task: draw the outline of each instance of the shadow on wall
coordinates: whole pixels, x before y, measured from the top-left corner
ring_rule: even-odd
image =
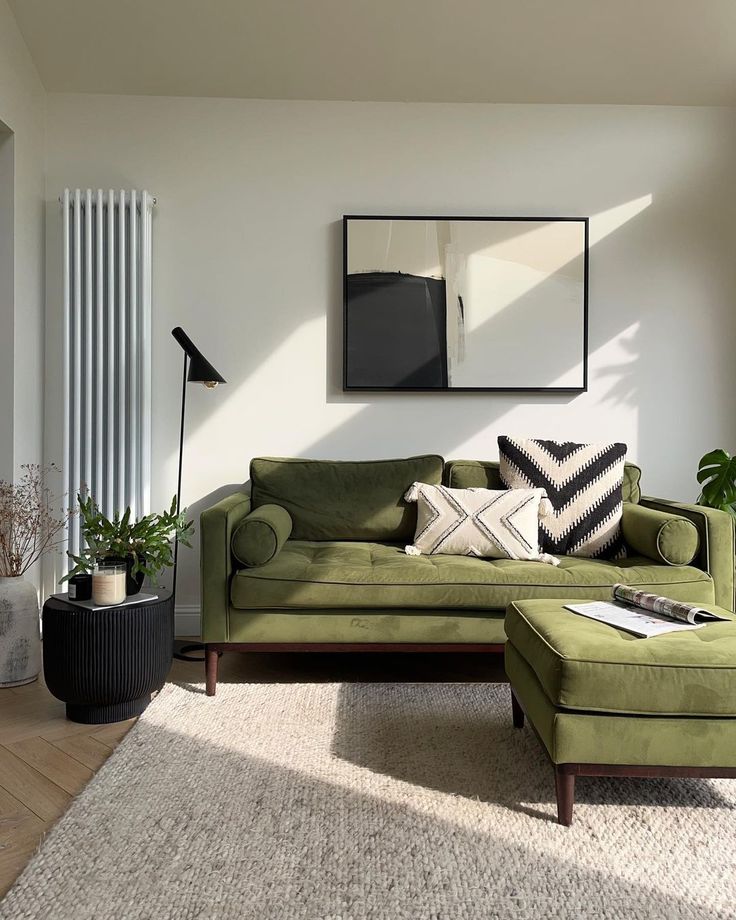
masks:
[[[601,386],[601,401],[615,405],[619,404],[638,405],[641,387],[638,379],[639,375],[639,363],[640,353],[638,349],[636,340],[638,331],[638,323],[635,328],[628,334],[619,338],[619,343],[625,357],[620,362],[599,367],[597,371],[597,379]],[[655,380],[659,377],[657,373]]]
[[[179,564],[177,597],[187,596],[187,589],[192,596],[190,602],[191,606],[199,610],[199,597],[193,596],[193,589],[197,586],[198,564],[200,556],[200,516],[203,511],[237,491],[250,491],[249,481],[241,484],[232,483],[219,487],[196,501],[185,506],[188,516],[194,522],[194,531],[191,541],[191,548],[180,546],[179,551]],[[173,570],[169,569],[162,573],[161,587],[171,590]],[[177,610],[181,611],[186,605],[177,604]]]
[[[404,453],[438,449],[434,432],[436,425],[422,426],[425,418],[452,405],[452,413],[442,412],[442,439],[452,446],[445,448],[445,454],[475,433],[488,427],[519,404],[548,406],[552,409],[568,405],[576,397],[564,394],[474,393],[454,393],[450,392],[414,394],[390,393],[343,393],[342,388],[342,223],[336,220],[327,227],[327,360],[325,370],[325,398],[327,404],[344,404],[361,406],[356,412],[325,435],[305,445],[299,455],[343,457],[349,444],[349,456],[375,457],[381,454],[379,444],[386,441],[414,446],[396,448]],[[254,350],[242,354],[232,367],[243,366],[248,369],[235,379],[230,368],[227,375],[231,381],[225,402],[215,410],[218,415],[238,397],[239,391],[297,330],[312,318],[324,314],[324,305],[300,303],[301,310],[294,316],[282,316],[286,324],[266,324],[257,337],[250,337],[246,343]],[[595,277],[595,260],[600,251],[610,246],[617,229],[625,223],[629,225],[651,204],[652,196],[646,196],[610,210],[616,213],[609,228],[606,223],[607,210],[600,213],[591,220],[591,276]],[[589,336],[590,355],[631,326],[632,318],[623,309],[591,317]],[[202,414],[187,435],[191,437],[212,417]],[[281,408],[286,425],[294,408],[285,403]],[[389,402],[395,415],[387,420],[385,409]],[[484,336],[482,326],[471,334]],[[597,230],[596,220],[606,226]],[[639,231],[645,240],[646,228]],[[596,295],[591,285],[591,300]],[[305,306],[310,313],[305,317]]]
[[[441,439],[446,443],[460,445],[471,436],[488,428],[520,404],[546,406],[553,410],[567,406],[576,398],[576,394],[530,393],[455,393],[449,392],[414,394],[395,392],[343,393],[342,388],[342,223],[335,222],[329,226],[329,309],[327,313],[327,358],[325,370],[325,398],[327,404],[345,404],[359,407],[353,414],[324,435],[304,446],[299,455],[342,458],[348,444],[350,456],[377,457],[386,454],[385,443],[398,445],[388,451],[389,455],[418,453],[437,450],[437,411],[442,413]],[[589,355],[631,325],[619,313],[590,322]],[[469,334],[480,339],[491,337],[508,326],[507,316],[515,309],[513,305]],[[226,411],[225,406],[238,398],[238,392],[253,375],[259,365],[256,361],[239,380],[234,380],[225,404],[218,407],[217,414]],[[598,248],[605,246],[608,235],[591,245],[591,261]],[[289,334],[281,327],[282,341]],[[262,354],[259,362],[264,362],[270,355]],[[549,429],[554,430],[556,421],[552,419]],[[206,424],[208,418],[202,417],[199,425]],[[284,406],[284,412],[288,419],[289,406]],[[385,412],[388,405],[392,408],[390,416]],[[495,457],[495,436],[491,448]],[[453,412],[446,412],[449,403]],[[447,456],[452,448],[445,448]]]

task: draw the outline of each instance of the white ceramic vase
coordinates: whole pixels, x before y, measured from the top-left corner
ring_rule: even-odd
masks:
[[[21,577],[0,577],[0,688],[16,686],[32,682],[37,678],[41,667],[41,653],[39,607],[36,589]]]

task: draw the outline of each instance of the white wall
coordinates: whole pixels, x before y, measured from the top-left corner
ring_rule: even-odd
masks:
[[[22,463],[40,462],[42,458],[43,414],[44,210],[44,154],[45,92],[7,2],[0,0],[0,122],[8,131],[1,131],[0,171],[5,181],[0,203],[5,211],[12,206],[12,259],[13,279],[11,287],[0,282],[0,291],[12,290],[12,303],[0,293],[0,439],[0,477],[10,477]],[[1,246],[8,249],[7,229],[1,229],[4,238]],[[12,177],[12,195],[8,194],[8,172]],[[8,226],[7,213],[0,222],[3,228]]]
[[[736,341],[733,206],[736,172],[734,111],[727,109],[324,103],[50,95],[48,120],[49,282],[48,308],[51,336],[61,308],[55,259],[60,245],[56,197],[64,186],[146,187],[159,198],[154,217],[154,499],[159,506],[174,492],[181,354],[168,332],[180,323],[230,383],[212,392],[190,389],[184,501],[199,508],[223,487],[247,479],[249,458],[259,454],[366,458],[438,451],[449,457],[495,457],[497,433],[559,438],[624,440],[644,469],[645,490],[692,500],[697,490],[693,472],[700,454],[717,445],[736,447],[733,348]],[[590,334],[590,389],[582,396],[493,394],[342,394],[341,389],[341,214],[591,215]],[[198,603],[197,555],[184,553],[181,604]],[[53,422],[58,388],[51,387],[48,412]]]
[[[4,124],[0,123],[0,479],[12,479],[14,467],[14,339],[15,317],[14,272],[14,135]]]

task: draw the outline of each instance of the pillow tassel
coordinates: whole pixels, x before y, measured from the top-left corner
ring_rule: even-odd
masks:
[[[420,483],[414,482],[409,488],[404,495],[404,500],[408,502],[414,502],[418,501],[419,495],[419,489]]]
[[[554,509],[552,504],[545,491],[544,490],[540,501],[539,512],[539,517],[546,517],[554,513]]]
[[[416,545],[411,545],[405,546],[405,551],[406,555],[413,556],[421,556],[421,551]]]
[[[538,561],[555,566],[560,566],[560,560],[556,557],[546,553],[541,553],[539,557],[538,556]]]

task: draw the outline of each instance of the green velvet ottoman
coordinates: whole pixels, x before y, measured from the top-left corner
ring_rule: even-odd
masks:
[[[526,715],[554,766],[559,823],[569,825],[572,821],[575,775],[632,776],[736,777],[736,626],[734,614],[713,605],[703,605],[728,617],[730,621],[708,624],[699,629],[643,639],[565,610],[562,601],[540,599],[513,603],[506,610],[505,666],[511,686],[514,725],[521,729]]]

